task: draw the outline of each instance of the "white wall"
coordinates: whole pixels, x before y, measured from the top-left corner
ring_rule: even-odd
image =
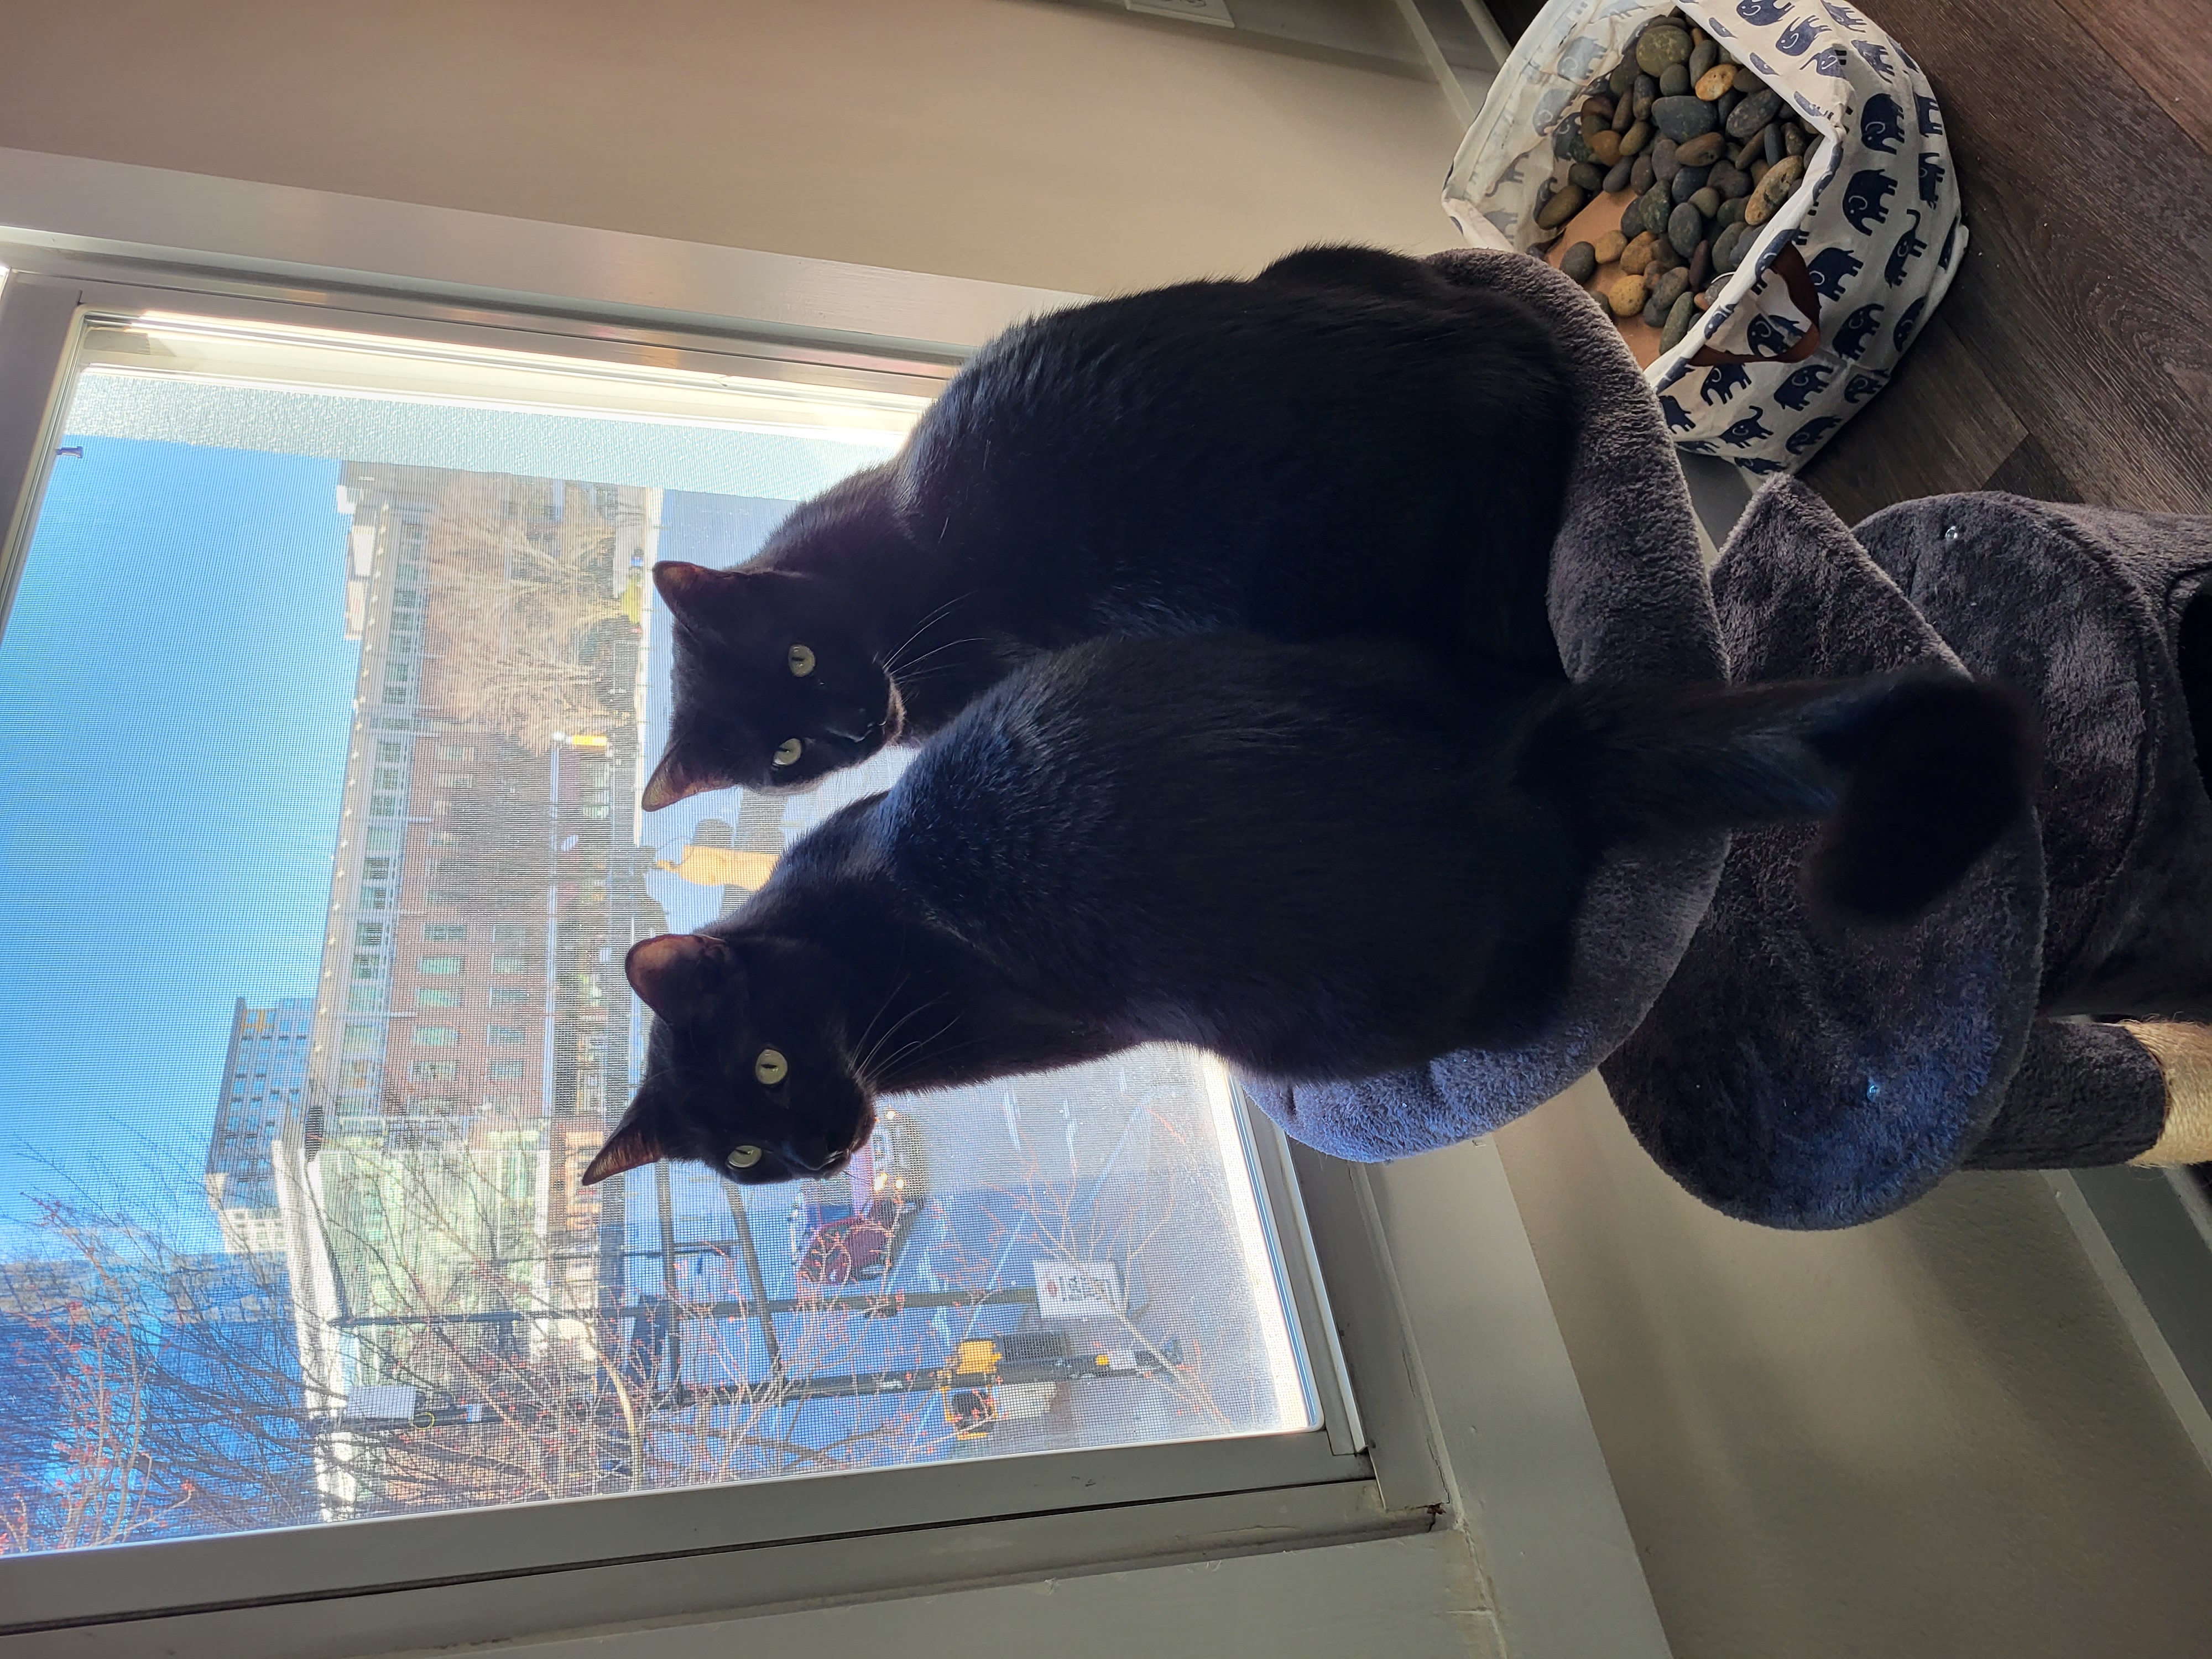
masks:
[[[1494,1619],[1484,1607],[1480,1576],[1462,1534],[1449,1531],[1336,1547],[1322,1552],[1285,1553],[1141,1569],[760,1616],[737,1625],[706,1623],[535,1642],[495,1650],[516,1659],[719,1659],[735,1653],[804,1655],[811,1659],[970,1659],[984,1655],[1259,1656],[1270,1659],[1346,1659],[1370,1654],[1395,1659],[1506,1659]]]
[[[2212,1652],[2212,1479],[2180,1428],[2039,1176],[1961,1175],[1895,1218],[1838,1234],[1784,1234],[1730,1221],[1689,1198],[1644,1156],[1600,1086],[1589,1083],[1500,1133],[1500,1148],[1652,1591],[1678,1659],[1828,1659],[1922,1655],[1953,1659],[2038,1659],[2057,1655],[2196,1659]]]
[[[101,0],[80,7],[18,0],[0,8],[0,145],[831,259],[1090,293],[1253,268],[1298,243],[1331,237],[1431,251],[1456,240],[1437,199],[1457,134],[1436,85],[1416,66],[1277,49],[1243,33],[1035,0],[379,0],[309,5],[292,0]]]

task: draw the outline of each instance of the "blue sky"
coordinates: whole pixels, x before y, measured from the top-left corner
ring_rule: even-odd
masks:
[[[337,461],[74,434],[84,458],[59,457],[0,651],[0,1255],[18,1254],[26,1194],[56,1184],[41,1156],[96,1181],[127,1178],[147,1165],[149,1146],[197,1170],[210,1127],[234,1002],[313,994],[359,649],[343,638],[343,520],[334,508]],[[196,1191],[165,1194],[160,1210],[194,1218],[213,1247],[213,1222]]]

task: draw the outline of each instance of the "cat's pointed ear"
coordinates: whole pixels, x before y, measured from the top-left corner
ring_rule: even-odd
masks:
[[[736,781],[725,770],[696,753],[679,737],[672,737],[640,797],[641,806],[647,811],[659,811],[695,794],[736,787]]]
[[[684,1023],[701,1012],[702,1005],[722,992],[738,969],[735,957],[721,939],[696,933],[660,935],[634,944],[626,958],[625,975],[636,996],[662,1018],[674,1024]]]
[[[694,619],[712,590],[730,580],[732,573],[713,570],[694,563],[678,561],[658,561],[651,568],[656,590],[672,613],[687,620]]]
[[[665,1135],[665,1117],[654,1081],[648,1079],[641,1088],[623,1115],[580,1176],[580,1184],[588,1187],[629,1170],[668,1158],[673,1154]]]

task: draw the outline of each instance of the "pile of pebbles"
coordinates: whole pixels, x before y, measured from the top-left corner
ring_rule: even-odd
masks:
[[[1548,245],[1570,228],[1586,229],[1594,204],[1609,216],[1613,201],[1622,204],[1617,227],[1568,244],[1555,261],[1563,273],[1600,291],[1617,320],[1638,319],[1658,331],[1661,352],[1677,345],[1741,259],[1753,228],[1772,216],[1804,179],[1822,139],[1795,118],[1789,105],[1680,12],[1653,20],[1637,34],[1620,64],[1593,82],[1576,118],[1562,124],[1554,138],[1554,155],[1570,165],[1540,204],[1535,222]]]

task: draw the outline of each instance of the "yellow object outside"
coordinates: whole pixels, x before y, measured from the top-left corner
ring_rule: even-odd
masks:
[[[712,887],[736,886],[754,891],[764,884],[777,861],[776,854],[688,844],[680,860],[657,860],[655,868],[675,873],[691,884]]]

